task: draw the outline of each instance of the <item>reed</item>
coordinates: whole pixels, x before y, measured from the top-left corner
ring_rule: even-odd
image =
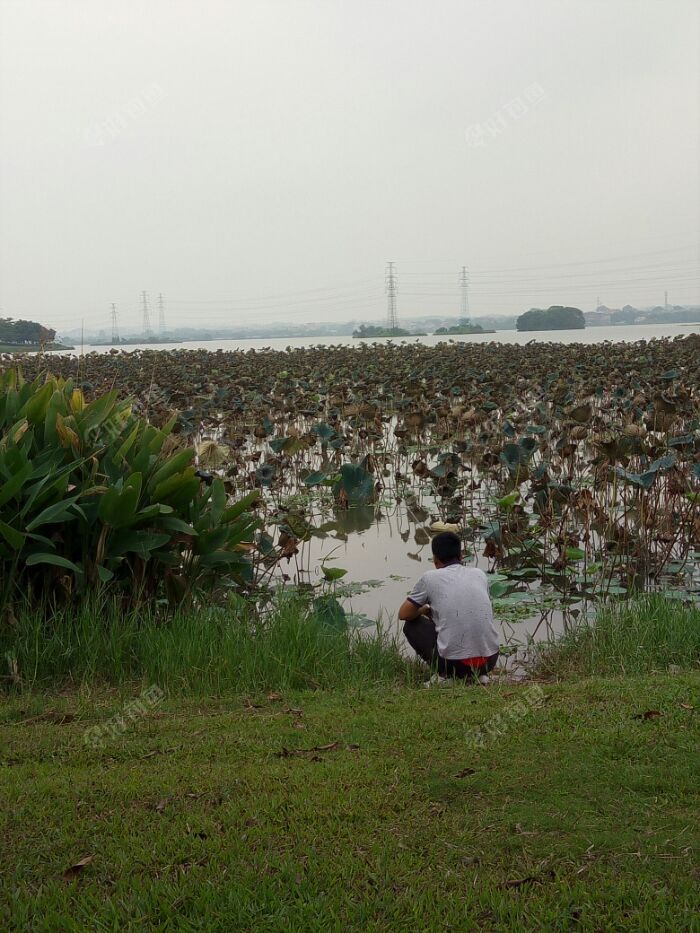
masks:
[[[395,641],[380,630],[370,632],[324,624],[302,600],[279,597],[270,611],[262,615],[242,599],[235,599],[227,606],[179,613],[166,621],[150,610],[122,612],[114,601],[92,599],[76,610],[64,609],[54,615],[28,610],[19,613],[15,624],[0,636],[0,656],[4,661],[5,679],[19,688],[58,688],[102,685],[131,686],[137,682],[149,682],[174,695],[216,695],[231,692],[332,687],[343,684],[368,684],[405,678],[411,666],[401,656]]]
[[[666,672],[670,669],[700,670],[700,607],[665,597],[661,594],[650,594],[628,601],[608,604],[601,608],[595,621],[578,627],[544,650],[539,658],[538,667],[544,672],[560,675],[571,673],[586,675],[633,675],[658,671]]]

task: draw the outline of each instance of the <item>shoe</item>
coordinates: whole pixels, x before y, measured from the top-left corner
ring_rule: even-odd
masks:
[[[479,675],[478,680],[479,684],[483,686],[488,686],[490,683],[490,678],[487,674]]]
[[[423,683],[424,688],[429,688],[435,686],[440,686],[444,685],[448,683],[448,679],[436,673],[431,676],[429,680]]]

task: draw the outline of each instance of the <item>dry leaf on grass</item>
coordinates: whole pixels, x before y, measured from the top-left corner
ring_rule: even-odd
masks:
[[[76,715],[72,713],[62,713],[54,711],[48,711],[46,712],[22,721],[17,722],[16,725],[26,725],[44,722],[48,722],[58,725],[68,724],[72,722],[76,719]]]
[[[457,778],[463,778],[471,775],[476,773],[476,769],[467,767],[453,775]]]
[[[168,754],[177,751],[177,747],[171,747],[164,749],[155,749],[139,757],[141,761],[158,755],[164,754]]]
[[[93,861],[95,857],[94,855],[89,855],[79,860],[67,868],[63,873],[62,877],[66,880],[72,880],[76,878],[81,874],[85,867]]]
[[[536,882],[538,879],[534,876],[528,876],[521,879],[513,879],[505,881],[503,886],[506,888],[518,888],[522,886]]]
[[[339,742],[337,740],[325,745],[304,749],[288,749],[284,746],[281,751],[277,753],[277,757],[283,758],[292,757],[304,757],[308,755],[312,755],[311,760],[321,761],[321,759],[315,753],[333,750],[338,747]]]
[[[519,879],[513,879],[505,881],[502,887],[509,888],[519,888],[525,885],[532,884],[538,884],[542,883],[546,880],[552,880],[556,877],[553,869],[542,873],[530,875]]]

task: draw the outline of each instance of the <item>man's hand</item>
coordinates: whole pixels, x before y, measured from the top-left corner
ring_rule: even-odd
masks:
[[[417,606],[411,599],[406,599],[402,604],[399,610],[399,621],[411,621],[416,619],[421,616],[430,617],[430,606],[426,604],[422,606]]]

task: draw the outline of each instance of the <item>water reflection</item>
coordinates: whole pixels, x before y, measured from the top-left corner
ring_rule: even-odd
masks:
[[[371,528],[373,524],[382,522],[381,511],[370,505],[358,506],[344,510],[339,509],[335,510],[335,526],[340,534],[361,533]]]
[[[292,574],[288,568],[282,568],[294,581],[319,584],[323,581],[322,566],[342,568],[349,571],[338,588],[352,591],[341,599],[347,611],[375,621],[386,632],[399,636],[402,629],[397,617],[398,608],[416,579],[432,566],[431,537],[428,527],[430,512],[425,508],[400,502],[391,510],[377,506],[365,506],[333,511],[332,518],[320,524],[309,540],[301,544],[296,573]],[[516,657],[521,657],[529,642],[548,641],[565,631],[572,621],[571,607],[565,612],[553,605],[538,609],[495,599],[494,609],[503,647],[512,648]],[[468,565],[481,567],[487,573],[492,570],[489,560],[472,551],[465,560]]]

